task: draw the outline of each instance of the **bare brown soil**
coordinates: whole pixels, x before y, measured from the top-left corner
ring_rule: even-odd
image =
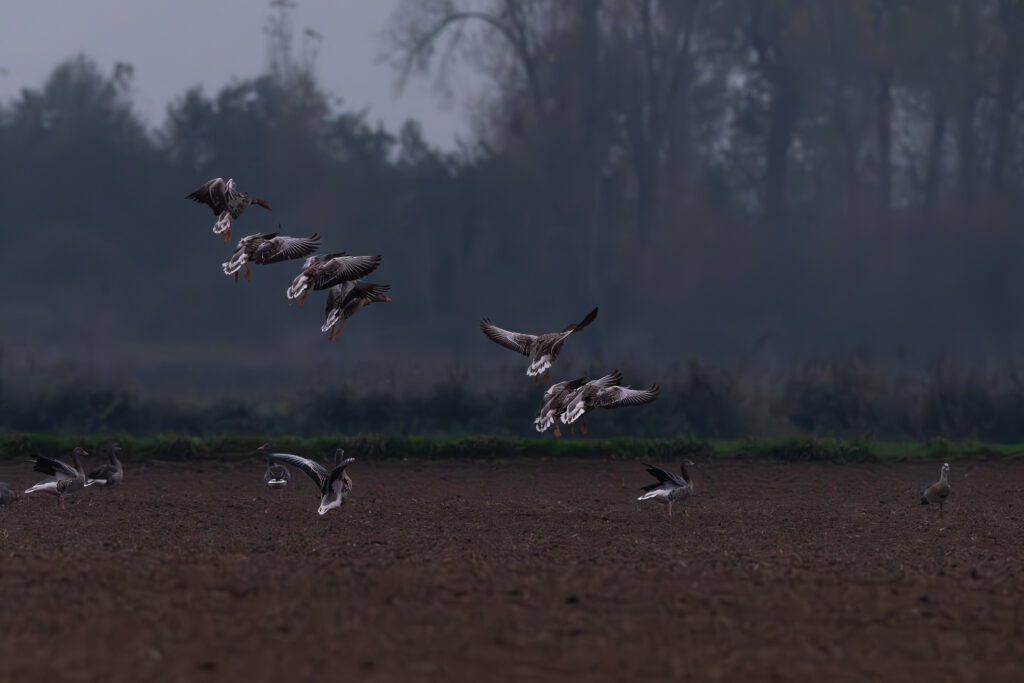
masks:
[[[941,522],[936,509],[917,505],[920,489],[938,476],[937,465],[777,465],[728,462],[693,467],[698,495],[670,520],[657,505],[634,502],[647,476],[637,462],[372,463],[361,460],[352,467],[354,495],[343,509],[318,518],[313,485],[299,473],[281,496],[262,488],[262,465],[157,464],[129,466],[122,488],[84,492],[61,513],[51,497],[30,498],[0,510],[0,679],[14,681],[560,680],[843,681],[883,680],[1024,681],[1024,464],[953,464],[954,498]],[[21,491],[35,480],[29,465],[4,464],[0,476]]]

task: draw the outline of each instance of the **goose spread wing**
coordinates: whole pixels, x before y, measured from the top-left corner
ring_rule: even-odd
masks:
[[[381,300],[391,288],[391,285],[383,285],[361,282],[355,282],[353,289],[353,296],[375,300]]]
[[[80,475],[76,469],[58,460],[39,455],[33,455],[35,462],[34,471],[58,478],[62,478],[67,477],[72,478],[76,478]]]
[[[269,462],[291,465],[305,472],[317,485],[321,491],[325,490],[325,485],[328,478],[328,472],[323,466],[312,460],[296,455],[284,453],[269,453],[268,458]]]
[[[225,183],[223,179],[218,177],[210,180],[194,191],[185,197],[197,203],[208,204],[215,213],[220,213],[227,208],[227,191]]]
[[[350,256],[346,255],[334,257],[319,268],[314,278],[314,289],[320,290],[327,288],[344,281],[355,280],[370,274],[380,265],[382,257],[378,255],[374,256]]]
[[[339,463],[330,473],[327,483],[326,489],[333,489],[339,478],[343,475],[345,470],[351,463],[355,461],[355,458],[347,458]]]
[[[117,473],[117,467],[110,464],[105,464],[88,473],[87,477],[90,479],[108,479]]]
[[[681,477],[656,466],[644,463],[644,466],[647,470],[647,472],[657,479],[659,483],[670,482],[676,485],[684,486],[686,482]]]
[[[643,405],[654,401],[658,396],[660,391],[657,385],[652,385],[650,389],[640,390],[633,389],[626,387],[616,386],[599,390],[596,399],[596,406],[607,409],[622,407]]]
[[[523,333],[512,332],[499,327],[491,323],[489,319],[485,318],[481,321],[480,326],[485,335],[496,343],[508,349],[515,351],[524,355],[529,355],[531,347],[538,337]]]
[[[301,237],[277,236],[261,245],[257,248],[254,260],[262,264],[269,264],[306,257],[315,252],[319,247],[320,236],[315,232],[311,237]]]

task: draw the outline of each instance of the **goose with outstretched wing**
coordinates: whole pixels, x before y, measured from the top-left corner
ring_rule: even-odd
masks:
[[[373,303],[387,303],[392,299],[385,293],[391,289],[390,285],[380,285],[356,281],[347,281],[330,287],[325,308],[325,321],[320,330],[325,333],[330,332],[329,341],[335,341],[341,334],[343,322],[351,317],[362,308]]]
[[[85,487],[86,483],[85,469],[83,465],[83,458],[89,455],[82,447],[75,447],[72,456],[74,467],[58,460],[39,455],[33,455],[34,471],[49,475],[48,478],[27,489],[24,494],[44,493],[56,496],[58,500],[58,504],[63,510],[65,497]]]
[[[304,263],[302,272],[295,279],[287,291],[287,299],[292,300],[298,299],[301,306],[310,290],[324,290],[346,281],[357,280],[370,274],[380,265],[382,259],[381,255],[371,256],[352,256],[342,252],[333,254],[309,256]]]
[[[594,308],[581,322],[570,325],[560,332],[535,335],[509,331],[494,325],[487,317],[480,321],[480,327],[488,338],[500,345],[530,358],[530,362],[526,372],[528,376],[535,377],[543,375],[547,378],[549,371],[569,336],[584,329],[597,318],[598,308]]]
[[[621,373],[616,371],[609,375],[588,383],[576,391],[567,401],[566,408],[560,417],[563,424],[573,424],[587,413],[600,409],[609,409],[644,405],[657,399],[660,389],[656,384],[647,389],[639,390],[621,386]],[[585,423],[581,423],[581,431],[585,434],[587,430]]]
[[[293,237],[281,235],[277,232],[265,234],[249,235],[241,239],[229,261],[222,264],[224,275],[234,276],[237,282],[239,271],[244,267],[246,280],[251,281],[250,263],[265,265],[307,257],[319,249],[320,236],[316,233],[308,237]]]
[[[544,403],[534,421],[536,430],[542,433],[553,426],[553,435],[557,438],[562,436],[558,423],[558,417],[564,410],[569,399],[577,390],[589,381],[585,376],[577,379],[555,383],[544,392]]]
[[[677,502],[682,503],[689,499],[693,493],[693,484],[686,465],[694,463],[691,461],[684,461],[681,465],[681,477],[659,467],[644,463],[648,471],[658,482],[641,488],[645,493],[639,497],[637,501],[653,500],[665,506],[666,514],[671,517],[673,504]]]
[[[208,205],[217,218],[213,228],[214,233],[222,236],[224,242],[230,242],[232,225],[250,205],[256,205],[272,212],[271,206],[264,200],[239,190],[234,179],[230,178],[225,180],[219,177],[209,180],[185,197],[195,202]]]
[[[110,487],[119,484],[123,479],[123,466],[117,455],[122,451],[120,445],[116,443],[110,445],[108,456],[108,462],[88,472],[86,479],[86,486],[91,486]]]
[[[277,464],[295,467],[302,471],[310,477],[320,490],[321,500],[317,513],[322,516],[332,509],[340,508],[346,501],[352,489],[352,481],[345,470],[356,458],[343,459],[344,449],[338,449],[335,453],[335,466],[329,471],[320,464],[310,459],[291,454],[269,452],[269,444],[265,444],[258,449],[265,452],[270,465]]]

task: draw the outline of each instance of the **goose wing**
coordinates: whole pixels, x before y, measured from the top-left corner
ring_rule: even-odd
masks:
[[[35,463],[34,471],[42,473],[59,479],[64,478],[76,478],[80,475],[75,468],[64,463],[58,460],[39,455],[33,455]]]
[[[530,354],[531,347],[538,338],[534,335],[509,331],[494,325],[487,317],[480,321],[480,326],[485,335],[494,342],[506,348],[527,356]]]
[[[253,260],[261,264],[269,264],[306,257],[313,253],[319,248],[320,236],[316,233],[309,237],[302,237],[276,236],[257,247]]]
[[[87,474],[87,478],[92,479],[108,479],[117,474],[118,469],[115,465],[109,464],[105,464],[96,468]]]
[[[325,309],[325,314],[330,314],[331,310],[339,309],[343,306],[354,286],[354,282],[348,281],[333,286],[329,289]]]
[[[644,463],[643,464],[649,474],[657,479],[660,485],[667,482],[680,486],[686,486],[686,481],[678,475],[665,470],[657,466]],[[648,488],[644,486],[645,490]]]
[[[186,196],[186,198],[198,203],[208,204],[216,215],[227,209],[228,204],[226,183],[223,179],[219,177],[209,180],[193,192]]]
[[[355,458],[347,458],[333,468],[328,477],[325,490],[333,490],[334,487],[343,474],[346,468],[355,461]]]
[[[359,256],[337,255],[319,267],[313,278],[314,289],[319,290],[327,288],[344,281],[356,280],[372,273],[380,264],[382,259],[381,255],[371,256]]]
[[[270,453],[268,456],[268,462],[291,465],[299,469],[308,475],[317,485],[320,490],[324,491],[329,476],[327,470],[320,464],[307,458],[291,454],[283,453]]]
[[[652,385],[649,389],[640,390],[632,389],[628,387],[616,386],[601,389],[597,392],[594,406],[607,409],[623,407],[644,405],[657,399],[661,389],[656,385]]]
[[[592,311],[588,313],[583,320],[575,324],[570,325],[562,331],[569,334],[581,331],[596,319],[599,310],[596,306]]]
[[[352,292],[352,296],[368,299],[372,301],[380,301],[385,297],[387,292],[391,289],[391,285],[384,285],[362,282],[355,282]]]

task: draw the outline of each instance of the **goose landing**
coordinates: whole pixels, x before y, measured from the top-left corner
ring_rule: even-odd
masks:
[[[269,464],[290,465],[296,467],[306,473],[317,485],[321,494],[321,500],[317,513],[322,516],[333,509],[340,508],[345,502],[352,489],[352,481],[345,471],[348,465],[355,461],[355,458],[341,459],[344,454],[344,450],[339,448],[335,453],[335,466],[330,472],[317,462],[300,456],[284,453],[268,453],[269,444],[265,444],[258,449],[266,452]]]
[[[76,466],[72,467],[61,461],[38,455],[32,456],[35,462],[34,471],[51,476],[26,490],[24,494],[46,493],[57,497],[59,506],[63,509],[65,496],[69,495],[85,487],[86,481],[82,459],[89,453],[80,447],[75,447],[71,458]]]
[[[666,514],[671,518],[673,502],[684,502],[692,496],[694,487],[686,466],[688,464],[695,464],[691,461],[684,461],[681,465],[681,477],[656,466],[644,464],[650,474],[657,479],[657,483],[643,487],[645,493],[639,497],[637,501],[653,500],[665,506]]]

